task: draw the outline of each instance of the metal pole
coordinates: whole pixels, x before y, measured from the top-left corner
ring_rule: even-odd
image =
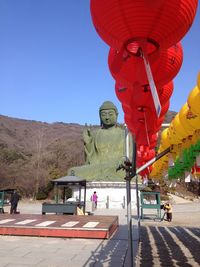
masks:
[[[136,199],[137,213],[138,229],[138,238],[140,241],[140,207],[139,196],[138,181],[138,177],[136,174],[135,178],[136,188]],[[136,171],[136,156],[137,150],[136,146],[135,135],[133,135],[132,138],[133,143],[133,147],[132,164],[132,171],[135,175]]]
[[[63,192],[63,205],[65,202],[66,191],[66,187],[64,187]]]
[[[140,242],[140,204],[139,197],[138,182],[138,175],[136,175],[136,194],[137,208],[137,212],[138,226],[138,238]]]
[[[86,207],[86,190],[87,186],[85,181],[84,190],[84,204],[83,211],[85,215]]]
[[[79,205],[81,202],[81,185],[79,183]]]
[[[167,149],[163,151],[155,157],[139,168],[137,169],[136,174],[136,175],[140,173],[141,171],[145,169],[153,163],[165,155],[170,152],[170,147],[167,148]]]
[[[133,267],[133,249],[132,232],[132,225],[131,202],[131,182],[130,184],[131,179],[129,173],[129,171],[126,171],[126,185],[127,203],[127,217],[128,235],[128,253],[130,256],[130,267]],[[125,127],[125,140],[126,156],[129,160],[129,140],[128,129],[129,128]]]

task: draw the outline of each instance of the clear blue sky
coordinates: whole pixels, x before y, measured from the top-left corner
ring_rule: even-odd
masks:
[[[99,124],[98,109],[104,100],[111,100],[116,104],[119,110],[119,122],[123,122],[123,114],[120,103],[115,95],[114,86],[114,81],[108,69],[107,60],[109,47],[98,36],[92,24],[89,5],[90,0],[0,0],[0,95],[1,101],[0,114],[12,117],[47,122],[55,122]],[[182,41],[184,52],[184,62],[180,71],[175,80],[175,89],[171,101],[170,110],[178,111],[186,101],[188,94],[196,84],[196,77],[200,67],[200,9],[190,30]]]

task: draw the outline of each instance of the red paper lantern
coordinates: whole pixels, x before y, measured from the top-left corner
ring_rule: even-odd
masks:
[[[123,47],[131,54],[137,55],[139,47],[141,47],[142,42],[148,54],[150,54],[161,48],[167,48],[180,41],[187,32],[192,24],[196,13],[198,1],[196,0],[173,0],[169,1],[163,0],[155,0],[151,1],[147,0],[91,0],[91,4],[90,4],[92,19],[97,32],[104,41],[110,46],[120,51]]]
[[[194,175],[198,175],[199,177],[200,173],[200,168],[199,165],[198,167],[196,163],[192,168],[191,173]]]
[[[143,160],[144,161],[146,162],[150,160],[155,157],[155,150],[151,148],[148,147],[150,146],[145,146],[141,145],[139,148],[140,152],[140,156]],[[140,149],[142,148],[143,150]]]
[[[159,99],[162,106],[167,102],[168,102],[173,92],[174,88],[174,86],[173,81],[170,81],[169,83],[165,85],[160,88],[156,88],[158,89]]]
[[[129,108],[133,110],[138,109],[136,110],[141,111],[142,109],[146,110],[149,110],[148,114],[150,115],[151,121],[152,123],[152,118],[156,119],[157,117],[155,110],[151,92],[149,86],[130,86],[128,87],[120,85],[120,83],[116,82],[115,87],[115,91],[118,98],[121,103],[129,106]],[[158,94],[162,108],[160,118],[167,112],[169,107],[169,103],[168,103],[173,91],[173,83],[172,81],[162,87],[158,88]],[[144,115],[142,117],[145,115],[140,113],[140,115]]]
[[[156,132],[159,132],[161,128],[163,121],[164,123],[165,116],[161,116],[163,117],[159,117],[157,120],[157,123]]]
[[[129,124],[131,125],[131,129],[134,129],[136,136],[138,133],[138,129],[141,129],[146,132],[151,133],[155,132],[155,129],[157,125],[157,118],[156,113],[153,117],[153,113],[151,109],[147,108],[139,110],[136,106],[133,106],[131,109],[131,115],[129,111],[129,113],[131,116],[131,118],[129,120]]]
[[[139,57],[124,56],[121,66],[116,70],[116,61],[118,56],[120,56],[114,48],[110,48],[108,59],[108,63],[110,71],[114,79],[126,86],[130,86],[136,84],[138,84],[142,86],[148,84],[148,80],[143,60],[143,58]],[[183,52],[181,43],[177,43],[179,44],[174,45],[168,49],[163,50],[158,56],[152,55],[149,58],[149,64],[150,64],[155,84],[159,87],[164,85],[172,80],[176,76],[180,69],[182,64],[183,58]],[[127,56],[127,52],[123,52],[126,54]]]
[[[115,91],[116,95],[120,102],[125,104],[130,105],[130,102],[132,98],[132,88],[130,87],[125,86],[120,83],[116,82],[115,85]]]
[[[148,177],[150,173],[152,170],[152,166],[150,166],[148,167],[139,173],[140,176],[144,177]]]
[[[169,109],[170,103],[169,99],[162,107],[161,111],[160,116],[161,117],[165,115]]]
[[[153,149],[156,145],[157,139],[157,134],[156,134],[151,131],[147,131],[147,130],[143,121],[137,120],[135,117],[135,115],[130,108],[130,107],[124,104],[122,104],[122,106],[124,113],[124,119],[127,126],[130,132],[136,137],[136,141],[137,145],[141,146],[141,145],[150,147],[149,148],[149,149]]]
[[[152,98],[151,92],[148,86],[144,86],[144,87],[138,85],[132,86],[128,86],[130,87],[120,85],[120,83],[116,82],[115,87],[115,91],[117,96],[121,103],[128,105],[131,108],[135,108],[139,111],[143,108],[150,108],[154,110],[154,106]]]
[[[136,141],[137,145],[142,145],[149,146],[150,149],[155,148],[155,147],[157,143],[157,139],[158,137],[156,133],[150,133],[145,131],[145,129],[142,130],[144,131],[140,131],[138,135],[136,137]]]
[[[138,167],[143,165],[150,160],[155,157],[155,150],[150,148],[148,147],[150,146],[147,146],[141,145],[137,150],[136,164],[137,166]]]

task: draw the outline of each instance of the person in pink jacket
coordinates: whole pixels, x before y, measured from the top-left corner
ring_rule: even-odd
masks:
[[[95,190],[91,198],[91,199],[94,204],[94,207],[97,208],[97,203],[98,197],[96,193],[96,192]]]

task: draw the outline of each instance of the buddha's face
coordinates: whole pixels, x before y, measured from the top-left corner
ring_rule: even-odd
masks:
[[[106,110],[101,110],[100,115],[101,121],[103,125],[103,128],[108,128],[113,126],[116,125],[117,119],[117,115],[114,109],[104,109]]]

